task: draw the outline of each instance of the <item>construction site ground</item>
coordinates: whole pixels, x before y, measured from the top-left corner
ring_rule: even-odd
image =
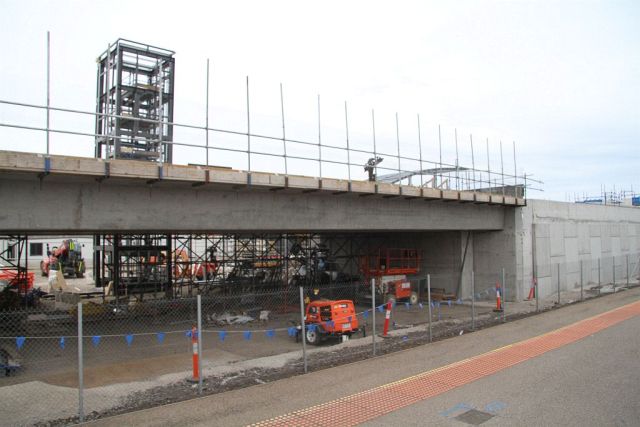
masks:
[[[182,425],[269,426],[302,425],[326,426],[347,425],[410,425],[414,426],[502,425],[636,425],[638,418],[637,396],[638,377],[636,348],[640,289],[633,290],[547,312],[430,345],[416,347],[360,362],[344,365],[278,381],[95,421],[90,425],[107,426],[132,425]]]
[[[118,345],[86,349],[84,375],[86,412],[95,417],[196,397],[196,387],[185,380],[191,377],[191,341],[182,334],[168,335],[162,347],[151,341],[136,342],[135,346]],[[203,338],[203,364],[205,383],[205,393],[215,393],[298,374],[303,371],[301,343],[283,332],[269,338],[256,333],[252,341],[243,340],[241,332],[220,343],[216,331],[220,327],[205,323]],[[25,393],[41,397],[39,406],[30,412],[29,422],[35,423],[58,419],[67,422],[75,416],[77,409],[77,358],[70,352],[59,350],[59,357],[48,357],[43,361],[24,359],[24,371],[0,380],[0,410],[17,423],[24,421],[24,414],[16,400]],[[378,355],[427,343],[428,304],[409,306],[399,303],[394,309],[388,338],[376,337]],[[357,335],[344,344],[331,339],[317,347],[307,346],[309,369],[315,370],[367,358],[372,355],[371,318],[359,318],[365,325],[367,336]],[[432,327],[434,340],[471,332],[471,308],[468,302],[461,303],[441,303],[432,309]],[[476,302],[476,329],[503,322],[503,314],[494,312],[495,302],[486,300]],[[506,318],[510,321],[535,312],[535,301],[506,302]],[[269,322],[269,328],[280,328],[299,323],[299,313],[293,312],[274,316]],[[68,280],[69,289],[96,290],[88,278]],[[226,331],[264,330],[265,326],[258,321],[245,325],[224,327]],[[563,305],[580,299],[580,290],[561,293],[560,298]],[[548,310],[557,305],[555,295],[539,302],[539,310]],[[383,331],[384,314],[377,312],[376,327],[378,335]],[[188,321],[177,319],[172,328],[191,328]],[[601,292],[585,291],[585,299],[597,296]],[[157,332],[158,325],[149,325],[149,333]],[[360,312],[370,307],[359,306],[356,311]],[[46,398],[50,395],[57,397],[52,401]],[[610,287],[611,292],[623,289]]]

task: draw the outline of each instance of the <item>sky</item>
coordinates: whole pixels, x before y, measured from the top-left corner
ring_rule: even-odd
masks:
[[[206,113],[206,61],[210,59],[209,120],[213,128],[246,131],[246,79],[249,75],[251,133],[282,137],[280,88],[283,84],[286,138],[317,142],[319,130],[322,143],[343,147],[346,143],[345,100],[348,104],[350,147],[373,151],[372,109],[375,113],[377,151],[396,155],[399,138],[402,156],[419,158],[418,115],[423,160],[439,162],[438,125],[441,130],[443,163],[456,163],[455,133],[458,137],[458,158],[461,166],[471,166],[470,134],[474,141],[474,161],[476,168],[501,171],[500,142],[503,146],[503,167],[506,174],[514,172],[513,149],[515,140],[516,171],[542,181],[528,197],[557,200],[599,194],[603,187],[640,191],[640,24],[640,1],[632,1],[280,1],[186,2],[164,1],[26,1],[0,0],[0,99],[42,105],[46,102],[46,31],[51,31],[51,102],[53,106],[89,111],[95,110],[96,59],[115,39],[124,38],[176,51],[175,122],[204,126]],[[0,149],[45,152],[43,133],[0,127]],[[93,156],[93,138],[56,134],[51,137],[51,153]],[[0,104],[0,122],[45,127],[45,112]],[[93,133],[93,117],[53,112],[50,120],[53,128]],[[212,150],[211,164],[246,169],[246,155]],[[204,150],[177,146],[173,152],[177,163],[204,163]],[[284,162],[279,157],[254,156],[251,168],[283,173]],[[317,162],[288,160],[289,174],[319,175]],[[245,148],[247,139],[212,133],[211,146]],[[175,141],[204,144],[204,131],[182,129],[173,131]],[[279,152],[282,143],[253,140],[252,149]],[[340,165],[323,165],[323,176],[345,177],[346,169]],[[323,149],[323,158],[346,161],[344,150]],[[286,147],[289,155],[318,155],[291,143]],[[352,179],[366,179],[362,168],[352,167]],[[364,163],[367,155],[354,155],[352,163]],[[397,161],[388,157],[383,165],[397,168]],[[406,161],[401,169],[418,169]],[[318,94],[320,98],[320,130],[318,124]],[[396,113],[400,129],[396,135]]]

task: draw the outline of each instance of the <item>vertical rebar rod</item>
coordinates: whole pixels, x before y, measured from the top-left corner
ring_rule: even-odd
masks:
[[[441,188],[442,184],[442,148],[441,131],[441,127],[439,123],[438,127],[438,131],[439,149],[439,168],[440,182],[438,188]]]
[[[348,112],[347,101],[345,101],[345,123],[346,135],[347,161],[348,177],[349,185],[351,185],[351,175],[350,170],[351,166],[350,157],[350,146],[349,137],[348,116]]]
[[[513,147],[513,151],[514,171],[514,185],[516,188],[516,197],[518,196],[517,189],[517,172],[516,153],[516,147],[515,142],[514,140],[512,145]]]
[[[456,160],[455,164],[456,170],[456,190],[458,191],[460,190],[459,181],[459,158],[458,145],[457,128],[454,128],[455,147],[456,155]]]
[[[418,133],[419,151],[420,173],[420,178],[421,188],[424,188],[423,167],[422,149],[421,136],[420,116],[418,113],[417,116]]]
[[[319,178],[322,179],[322,154],[321,131],[321,112],[320,99],[320,95],[319,93],[317,97],[318,121],[318,152],[319,156],[318,160],[319,168]]]
[[[558,306],[559,306],[561,302],[560,291],[560,263],[557,263],[557,297],[558,301],[557,302]]]
[[[78,410],[79,420],[82,424],[84,420],[84,377],[83,354],[83,316],[82,303],[77,303],[77,318],[78,326],[77,324],[78,346],[78,387],[79,399],[78,403],[79,405]]]
[[[472,269],[471,274],[471,295],[472,293],[471,302],[471,318],[472,322],[471,327],[472,330],[475,330],[475,293],[475,273]]]
[[[251,166],[251,142],[250,119],[250,109],[249,86],[249,76],[246,76],[246,95],[247,117],[247,139],[248,137],[247,144],[247,154],[248,158],[247,159],[249,178],[250,180]]]
[[[378,167],[377,166],[377,158],[376,139],[375,118],[375,113],[373,108],[372,110],[372,125],[373,139],[374,161],[374,181],[378,182],[377,181],[378,172],[377,171]]]
[[[284,108],[283,86],[280,82],[280,94],[281,106],[282,128],[282,136],[284,155],[284,159],[285,175],[288,175],[287,149],[286,142],[285,116]]]
[[[472,133],[471,135],[470,133],[470,144],[471,148],[472,164],[472,173],[473,187],[475,193],[476,187],[475,166],[474,151]]]
[[[209,92],[210,64],[209,58],[207,58],[206,75],[206,114],[205,118],[206,146],[206,166],[209,166]]]
[[[428,325],[428,332],[429,342],[432,342],[432,320],[431,299],[431,287],[430,274],[427,275],[428,305],[428,314],[429,318]]]
[[[306,329],[305,316],[304,297],[304,293],[303,286],[300,286],[299,289],[300,307],[301,323],[301,332],[303,352],[304,373],[308,372],[307,360],[306,349]]]
[[[505,195],[505,189],[504,172],[503,153],[502,141],[500,141],[500,150],[501,170],[501,177],[502,193],[503,198]]]
[[[400,149],[399,128],[399,123],[398,114],[397,111],[395,115],[396,123],[396,132],[397,142],[398,164],[398,183],[399,187],[402,183],[401,174],[401,154]]]
[[[583,289],[583,260],[581,260],[579,261],[580,267],[580,300],[582,301],[584,300]]]
[[[372,310],[372,340],[373,356],[377,355],[376,354],[376,306],[375,295],[376,291],[375,286],[375,278],[371,278],[371,288]]]
[[[490,164],[489,145],[489,141],[487,137],[486,142],[487,164],[487,174],[488,172],[487,180],[490,194],[492,194],[493,193],[491,185],[491,177]]]
[[[201,295],[197,295],[197,335],[198,357],[198,394],[202,394],[203,388],[203,380],[202,361],[203,357],[202,350],[202,314],[201,299]],[[206,258],[205,260],[205,266],[206,264]],[[204,274],[206,275],[206,269]]]
[[[503,322],[506,322],[506,300],[507,299],[506,292],[506,287],[507,289],[506,283],[506,279],[505,268],[502,268],[502,291],[503,295],[502,304],[502,318]]]
[[[46,97],[46,104],[47,108],[46,113],[46,155],[49,156],[50,152],[50,33],[51,32],[47,31],[47,53],[46,76],[46,88],[47,92]]]

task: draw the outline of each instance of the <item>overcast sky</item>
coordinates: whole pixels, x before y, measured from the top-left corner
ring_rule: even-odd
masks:
[[[210,126],[241,131],[246,129],[245,77],[250,78],[252,132],[281,136],[279,83],[284,85],[287,138],[318,141],[317,94],[321,95],[322,143],[344,146],[345,142],[344,102],[348,100],[350,144],[358,149],[372,149],[371,110],[375,109],[378,151],[396,153],[395,112],[399,118],[402,156],[418,156],[417,113],[421,117],[423,158],[438,162],[438,123],[442,126],[443,162],[455,162],[454,128],[458,132],[460,164],[471,167],[470,134],[474,137],[476,167],[487,168],[486,138],[489,142],[491,170],[500,170],[499,140],[504,144],[505,171],[513,172],[512,140],[516,142],[518,175],[524,172],[544,181],[544,192],[532,192],[529,197],[565,200],[568,194],[598,194],[602,186],[640,190],[640,1],[463,1],[417,2],[334,1],[312,2],[242,1],[224,2],[128,1],[0,1],[0,99],[45,104],[46,31],[51,31],[51,105],[91,111],[95,109],[96,57],[119,37],[167,48],[176,52],[175,122],[204,125],[206,58],[211,59]],[[0,149],[44,151],[43,135],[0,128]],[[53,139],[53,153],[93,156],[93,143],[90,139],[57,135]],[[0,121],[44,126],[44,114],[0,105]],[[93,118],[53,114],[52,126],[93,132]],[[212,151],[212,164],[246,168],[245,158]],[[203,151],[176,148],[176,162],[203,163]],[[282,173],[282,160],[274,158],[251,159],[254,167]],[[317,175],[317,165],[291,161],[289,173]],[[203,132],[176,131],[176,141],[204,143]],[[241,147],[247,140],[213,135],[212,144]],[[361,168],[352,168],[353,179],[366,178]],[[346,154],[327,150],[322,157],[335,158]],[[347,173],[327,166],[325,174]],[[387,167],[396,166],[390,158]]]

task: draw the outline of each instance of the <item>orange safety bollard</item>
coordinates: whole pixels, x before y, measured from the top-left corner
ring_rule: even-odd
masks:
[[[194,326],[191,331],[192,352],[193,370],[193,378],[189,381],[195,382],[199,382],[199,377],[198,360],[199,356],[198,351],[198,335],[197,328]]]
[[[533,300],[535,296],[536,281],[535,277],[532,282],[532,286],[531,286],[529,294],[526,300],[529,301]]]
[[[492,311],[497,312],[503,312],[501,299],[500,292],[500,288],[501,290],[500,283],[498,282],[496,282],[496,308]]]
[[[383,337],[387,337],[389,326],[391,311],[392,306],[392,302],[390,299],[387,303],[386,311],[385,316],[385,321],[383,331]]]

